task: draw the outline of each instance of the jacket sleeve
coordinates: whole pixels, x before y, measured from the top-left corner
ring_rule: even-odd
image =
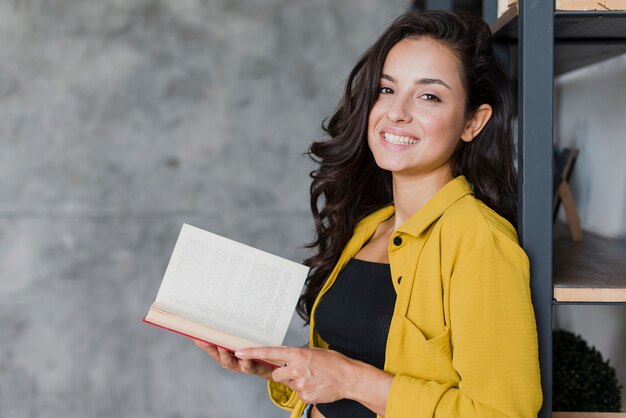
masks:
[[[284,385],[275,381],[269,380],[267,384],[269,394],[270,398],[275,405],[283,409],[290,411],[294,409],[298,401],[298,397],[297,392],[293,391]]]
[[[386,418],[433,417],[525,417],[536,417],[542,402],[539,371],[536,327],[529,288],[529,266],[527,256],[515,241],[504,234],[495,232],[487,237],[476,237],[471,251],[459,256],[450,275],[448,287],[449,291],[450,333],[452,349],[452,365],[460,377],[458,386],[399,374],[394,378],[386,406]]]

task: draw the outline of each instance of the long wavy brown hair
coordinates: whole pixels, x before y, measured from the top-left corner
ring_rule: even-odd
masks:
[[[493,110],[492,116],[478,136],[468,143],[462,141],[452,159],[452,176],[464,175],[472,187],[475,196],[516,226],[517,182],[513,159],[511,122],[513,107],[512,95],[507,79],[495,56],[490,29],[482,20],[470,14],[440,11],[409,12],[395,20],[359,60],[348,76],[343,96],[334,114],[322,126],[326,134],[324,139],[314,142],[307,153],[320,167],[311,172],[310,201],[316,232],[315,239],[306,246],[317,250],[304,263],[311,268],[305,291],[299,301],[297,311],[304,320],[309,322],[313,303],[351,236],[356,223],[365,216],[391,203],[393,198],[390,172],[378,168],[368,147],[367,136],[369,112],[377,99],[383,65],[389,50],[402,39],[428,36],[443,43],[455,53],[462,67],[462,78],[466,93],[466,114],[469,115],[482,104],[490,104]]]

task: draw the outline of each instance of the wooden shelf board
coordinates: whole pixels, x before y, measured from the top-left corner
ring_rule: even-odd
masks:
[[[626,9],[626,0],[556,0],[555,8],[562,10],[622,10]]]
[[[566,228],[560,224],[555,228],[553,246],[554,298],[559,302],[626,302],[626,240],[605,238],[589,232],[584,232],[582,241],[577,243],[571,241]]]
[[[571,71],[626,53],[626,11],[565,11],[557,10],[554,14],[554,38],[555,42],[554,57],[554,74],[558,75]],[[495,40],[517,43],[518,32],[519,6],[516,2],[490,26]],[[511,76],[516,77],[516,73]]]
[[[554,286],[554,298],[559,302],[608,302],[606,303],[626,302],[626,289],[614,289],[592,288],[580,288],[560,287]]]

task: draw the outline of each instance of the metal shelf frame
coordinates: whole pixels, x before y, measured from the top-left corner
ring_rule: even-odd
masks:
[[[552,417],[552,324],[553,320],[552,247],[552,175],[554,108],[554,0],[530,1],[520,0],[519,7],[517,60],[518,64],[518,178],[519,185],[518,230],[521,244],[529,256],[531,268],[531,289],[537,324],[542,388],[544,401],[538,416],[544,418]]]

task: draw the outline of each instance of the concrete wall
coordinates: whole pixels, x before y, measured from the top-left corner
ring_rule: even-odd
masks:
[[[300,155],[321,133],[320,122],[332,112],[349,69],[385,24],[408,7],[408,1],[333,0],[176,0],[13,0],[0,4],[0,417],[274,417],[286,415],[267,401],[264,384],[256,378],[225,373],[186,339],[140,323],[155,295],[182,222],[186,222],[300,262],[306,254],[299,246],[313,238],[308,206],[309,162]],[[305,332],[295,320],[287,340],[288,344],[305,344]]]
[[[561,76],[556,83],[555,137],[558,146],[579,148],[580,152],[571,180],[572,193],[580,214],[583,229],[608,237],[626,238],[626,166],[623,162],[626,151],[626,61],[626,54],[610,60]],[[571,330],[580,335],[592,345],[596,347],[617,371],[619,381],[623,386],[623,410],[626,410],[626,306],[559,306],[555,311],[555,326]]]

